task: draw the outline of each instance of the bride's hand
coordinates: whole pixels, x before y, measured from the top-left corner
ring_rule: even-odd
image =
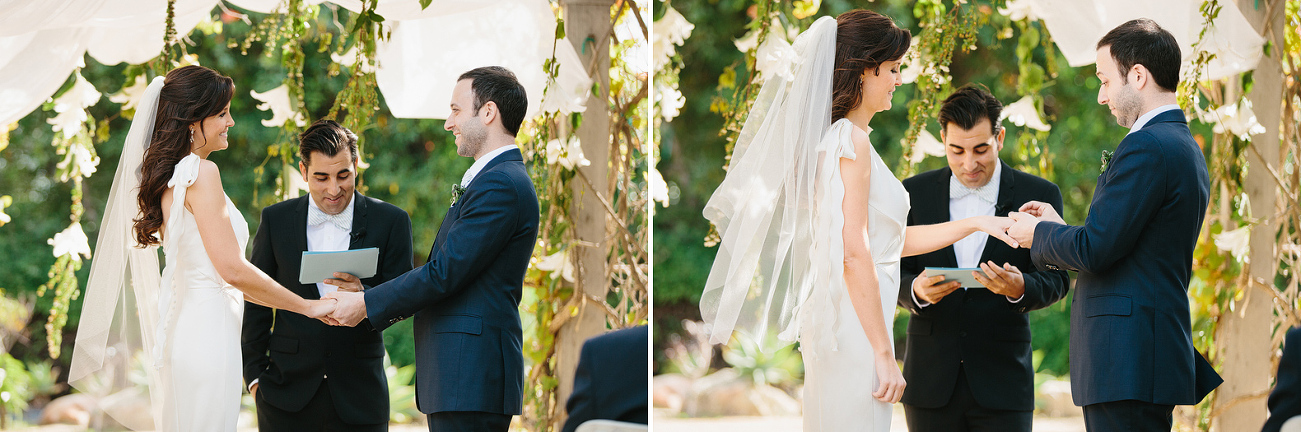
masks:
[[[320,319],[324,318],[333,312],[337,304],[337,300],[330,298],[319,300],[308,300],[309,306],[305,314],[307,317]]]
[[[1004,242],[1013,248],[1019,248],[1021,245],[1006,232],[1012,226],[1015,221],[1009,217],[985,216],[976,216],[969,219],[973,221],[975,228],[979,231],[984,232]]]
[[[876,355],[876,372],[880,385],[877,390],[872,393],[874,397],[883,402],[890,403],[897,403],[901,400],[906,384],[898,365],[892,355]]]

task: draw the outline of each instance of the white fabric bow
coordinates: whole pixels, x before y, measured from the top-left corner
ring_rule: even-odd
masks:
[[[353,210],[351,206],[346,207],[345,210],[337,214],[331,215],[325,213],[315,206],[309,206],[308,222],[309,226],[317,226],[322,224],[328,222],[345,231],[351,231],[352,225]]]
[[[961,183],[955,176],[950,176],[950,199],[959,199],[974,194],[981,199],[989,203],[996,203],[998,191],[994,186],[992,181],[985,184],[985,185],[975,189],[969,188]]]

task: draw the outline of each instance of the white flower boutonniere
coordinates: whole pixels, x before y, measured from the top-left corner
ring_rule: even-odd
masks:
[[[1108,150],[1102,150],[1100,174],[1105,172],[1114,153]]]

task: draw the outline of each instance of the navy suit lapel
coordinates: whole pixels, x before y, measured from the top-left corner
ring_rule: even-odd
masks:
[[[366,235],[366,220],[368,208],[368,204],[359,193],[354,191],[353,204],[353,217],[350,235],[349,249],[359,249],[362,245],[362,241]]]
[[[928,195],[936,200],[933,204],[932,222],[929,221],[925,223],[941,223],[950,221],[951,217],[951,204],[949,186],[953,174],[950,168],[942,168],[942,174],[937,176],[937,180],[934,186],[934,192]],[[951,244],[937,251],[946,261],[945,267],[957,267],[956,251]]]
[[[299,202],[295,206],[294,216],[290,227],[288,239],[292,251],[299,251],[291,258],[295,263],[295,275],[301,270],[301,257],[302,251],[309,251],[306,230],[310,195],[298,198]],[[319,299],[320,294],[315,284],[300,284],[297,288],[285,287],[298,292],[304,299]]]
[[[1000,161],[1002,171],[1000,177],[1000,185],[994,216],[1005,216],[1010,212],[1019,210],[1014,200],[1014,182],[1013,169],[1006,164]],[[990,236],[987,241],[981,255],[980,262],[985,262],[990,260],[994,260],[993,253],[998,244],[1002,244],[1002,241],[994,237]]]

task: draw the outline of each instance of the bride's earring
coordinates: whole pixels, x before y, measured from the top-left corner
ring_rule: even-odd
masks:
[[[194,142],[194,131],[191,127],[190,131],[189,142],[192,143]]]

